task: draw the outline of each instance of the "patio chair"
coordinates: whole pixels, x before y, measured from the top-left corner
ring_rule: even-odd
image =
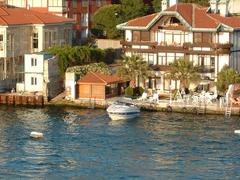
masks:
[[[149,101],[152,102],[158,102],[159,100],[159,94],[158,93],[154,93],[152,97],[149,98]]]
[[[190,98],[192,98],[192,104],[197,105],[199,102],[199,97],[196,95],[194,95]]]
[[[230,102],[235,105],[240,105],[240,98],[238,97],[236,98],[230,97]]]
[[[148,96],[149,95],[145,92],[143,92],[142,96],[136,100],[147,100]]]

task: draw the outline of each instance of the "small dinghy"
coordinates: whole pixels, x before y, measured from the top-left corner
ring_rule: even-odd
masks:
[[[240,130],[234,130],[234,133],[239,134],[240,134]]]
[[[119,101],[115,102],[107,108],[107,110],[109,117],[113,120],[130,119],[134,118],[138,116],[139,116],[140,112],[140,108],[132,104],[121,102],[117,102]]]
[[[43,137],[43,133],[38,132],[34,132],[34,131],[30,133],[30,137],[35,138],[42,138]]]

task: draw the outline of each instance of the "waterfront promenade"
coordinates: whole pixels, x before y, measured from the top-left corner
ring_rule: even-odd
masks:
[[[143,110],[150,111],[173,112],[185,113],[200,114],[214,114],[225,115],[226,111],[230,111],[230,115],[240,115],[240,106],[227,106],[226,103],[223,98],[212,102],[211,103],[203,102],[195,102],[183,100],[181,101],[172,100],[171,102],[169,99],[164,99],[156,101],[144,100],[132,99],[128,98],[120,97],[111,98],[106,100],[86,99],[68,100],[64,99],[64,95],[61,95],[59,96],[48,103],[45,105],[64,106],[71,106],[85,108],[106,108],[111,104],[116,101],[122,101],[139,106]]]

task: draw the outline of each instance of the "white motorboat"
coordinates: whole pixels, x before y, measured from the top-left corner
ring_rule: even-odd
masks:
[[[134,118],[138,116],[139,116],[140,112],[140,108],[132,104],[121,102],[115,102],[107,108],[107,110],[109,117],[113,120],[130,119]]]

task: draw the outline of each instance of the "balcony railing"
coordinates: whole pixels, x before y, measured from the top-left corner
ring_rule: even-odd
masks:
[[[199,43],[201,42],[197,43],[191,43],[187,42],[189,43],[184,43],[183,46],[187,48],[198,47],[208,47],[216,49],[222,48],[220,49],[230,49],[233,45],[230,43],[223,43],[225,44],[219,43],[211,43],[205,42]]]
[[[120,41],[121,45],[127,46],[134,45],[142,45],[155,46],[159,43],[155,42],[149,41],[122,41],[124,40]]]
[[[225,54],[229,54],[231,50],[232,44],[228,43],[224,44],[216,43],[185,43],[181,44],[177,43],[173,43],[169,44],[165,42],[157,43],[159,42],[145,41],[121,41],[119,42],[123,45],[123,49],[126,51],[145,52],[156,52],[161,51],[172,52],[191,53],[205,54],[212,55]],[[206,47],[211,48],[208,50],[197,50],[193,48],[195,47]],[[133,48],[130,46],[135,46],[148,46],[148,49],[138,48]]]
[[[214,73],[215,71],[215,67],[213,66],[199,66],[198,68],[198,72],[201,73]]]

